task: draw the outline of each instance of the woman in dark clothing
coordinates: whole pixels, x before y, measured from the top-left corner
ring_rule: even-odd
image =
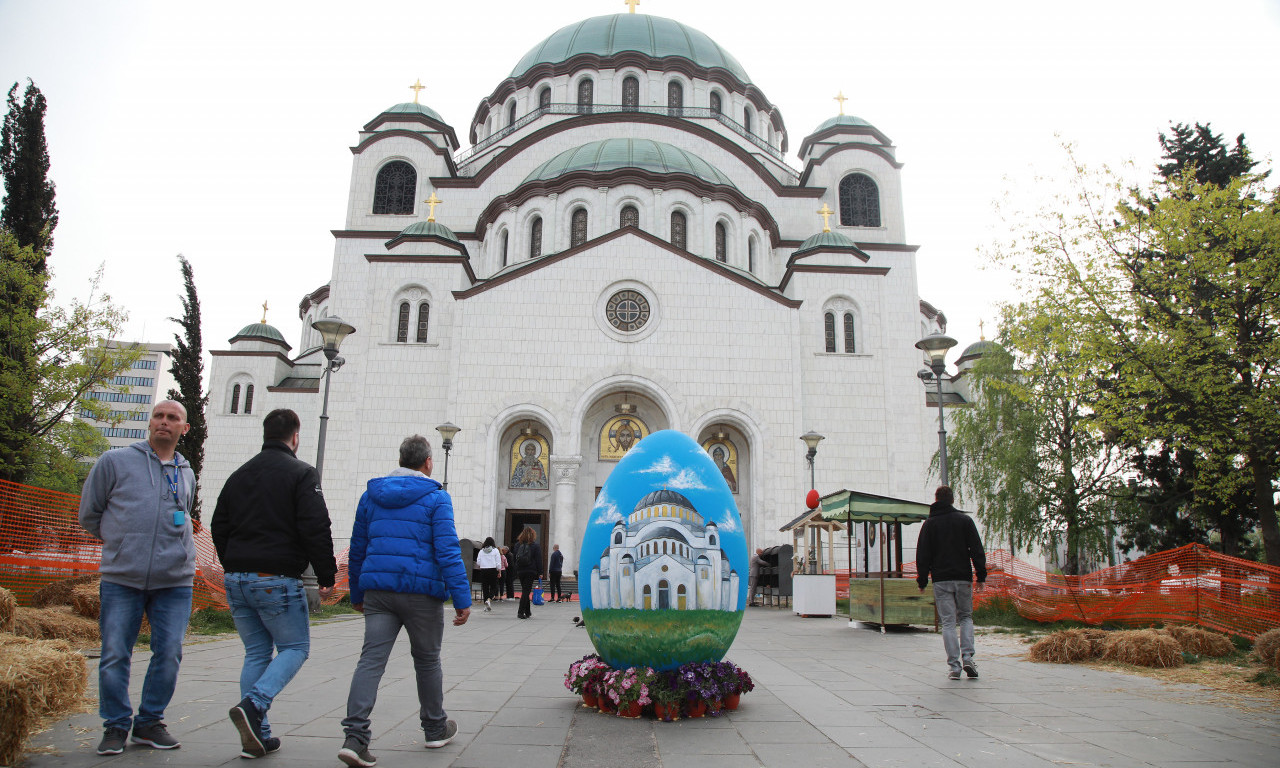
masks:
[[[530,527],[525,527],[519,535],[514,551],[515,568],[520,579],[522,592],[518,612],[518,618],[527,620],[531,615],[531,605],[532,587],[535,577],[540,578],[541,574],[542,553],[536,539],[536,531]]]

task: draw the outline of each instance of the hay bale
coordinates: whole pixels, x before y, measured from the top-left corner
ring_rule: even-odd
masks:
[[[96,583],[84,583],[72,586],[70,593],[70,603],[74,611],[79,615],[97,621],[100,613],[100,585]]]
[[[1103,659],[1139,666],[1158,668],[1168,668],[1181,666],[1184,662],[1182,655],[1182,649],[1177,640],[1167,633],[1155,630],[1127,630],[1110,633],[1103,646]]]
[[[17,602],[12,592],[7,589],[0,587],[0,632],[12,632],[14,624]]]
[[[99,574],[90,574],[90,575],[53,582],[38,590],[33,593],[29,605],[34,608],[42,608],[57,605],[72,605],[71,592],[78,585],[89,584],[97,585],[100,580]]]
[[[97,622],[76,614],[70,606],[54,606],[46,608],[34,608],[18,607],[16,611],[14,634],[29,638],[45,640],[64,640],[81,647],[100,644],[100,630]]]
[[[1177,641],[1184,652],[1200,656],[1219,657],[1227,656],[1233,653],[1235,649],[1234,645],[1228,637],[1222,634],[1197,627],[1181,626],[1176,625],[1167,627],[1165,631]]]
[[[1275,628],[1261,634],[1254,640],[1254,650],[1260,660],[1280,669],[1280,628]]]
[[[30,735],[40,724],[42,718],[64,715],[79,705],[86,690],[88,671],[85,658],[63,640],[34,640],[5,633],[0,635],[0,765],[15,765]]]
[[[1097,658],[1098,654],[1095,641],[1088,633],[1101,631],[1095,630],[1070,629],[1053,633],[1038,641],[1031,647],[1029,654],[1032,661],[1066,664]]]

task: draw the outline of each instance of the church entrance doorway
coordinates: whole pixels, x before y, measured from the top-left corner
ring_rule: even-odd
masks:
[[[505,545],[514,550],[517,539],[524,528],[528,527],[534,530],[543,555],[543,561],[539,567],[545,575],[550,548],[547,538],[549,511],[545,510],[507,509],[505,524],[506,538]]]
[[[658,607],[662,610],[670,609],[670,594],[669,583],[665,580],[661,580],[658,585]]]

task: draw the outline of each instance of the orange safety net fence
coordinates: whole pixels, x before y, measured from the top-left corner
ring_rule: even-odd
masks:
[[[27,605],[35,591],[53,582],[97,573],[101,554],[101,543],[84,531],[78,524],[79,496],[47,490],[0,480],[0,585],[13,592],[19,604]],[[207,527],[201,525],[195,535],[197,570],[194,585],[193,608],[197,610],[209,607],[226,608],[226,600],[222,569]],[[334,604],[348,593],[347,550],[339,554],[335,592],[324,602]]]

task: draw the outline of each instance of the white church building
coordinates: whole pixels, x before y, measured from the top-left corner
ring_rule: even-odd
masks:
[[[793,140],[779,104],[754,83],[742,64],[707,35],[675,20],[624,12],[573,22],[532,45],[460,125],[465,147],[450,120],[416,101],[393,105],[353,131],[350,192],[345,220],[337,229],[329,283],[299,287],[302,338],[289,340],[265,322],[249,324],[213,353],[202,497],[214,500],[229,473],[260,449],[262,416],[275,407],[293,408],[303,419],[301,458],[314,462],[326,360],[311,322],[334,314],[357,328],[340,346],[345,365],[332,375],[323,480],[337,540],[347,539],[365,482],[394,468],[401,439],[416,432],[431,438],[437,478],[448,482],[461,537],[509,542],[522,527],[535,526],[545,551],[558,543],[571,570],[597,492],[630,444],[659,429],[679,430],[718,452],[752,548],[790,542],[778,528],[801,511],[811,478],[801,434],[825,434],[816,458],[816,486],[823,493],[846,488],[923,501],[933,500],[928,466],[936,446],[936,411],[918,377],[924,354],[913,345],[930,332],[945,331],[946,317],[917,294],[917,252],[905,229],[900,160],[892,140],[868,121],[840,113]],[[446,460],[434,428],[447,422],[461,427]],[[705,552],[717,583],[727,579],[707,526]]]
[[[614,608],[653,610],[716,610],[733,611],[738,609],[739,575],[723,555],[717,524],[704,520],[687,498],[675,491],[664,489],[651,492],[640,500],[627,518],[615,521],[608,545],[590,575],[592,607],[597,609]]]

